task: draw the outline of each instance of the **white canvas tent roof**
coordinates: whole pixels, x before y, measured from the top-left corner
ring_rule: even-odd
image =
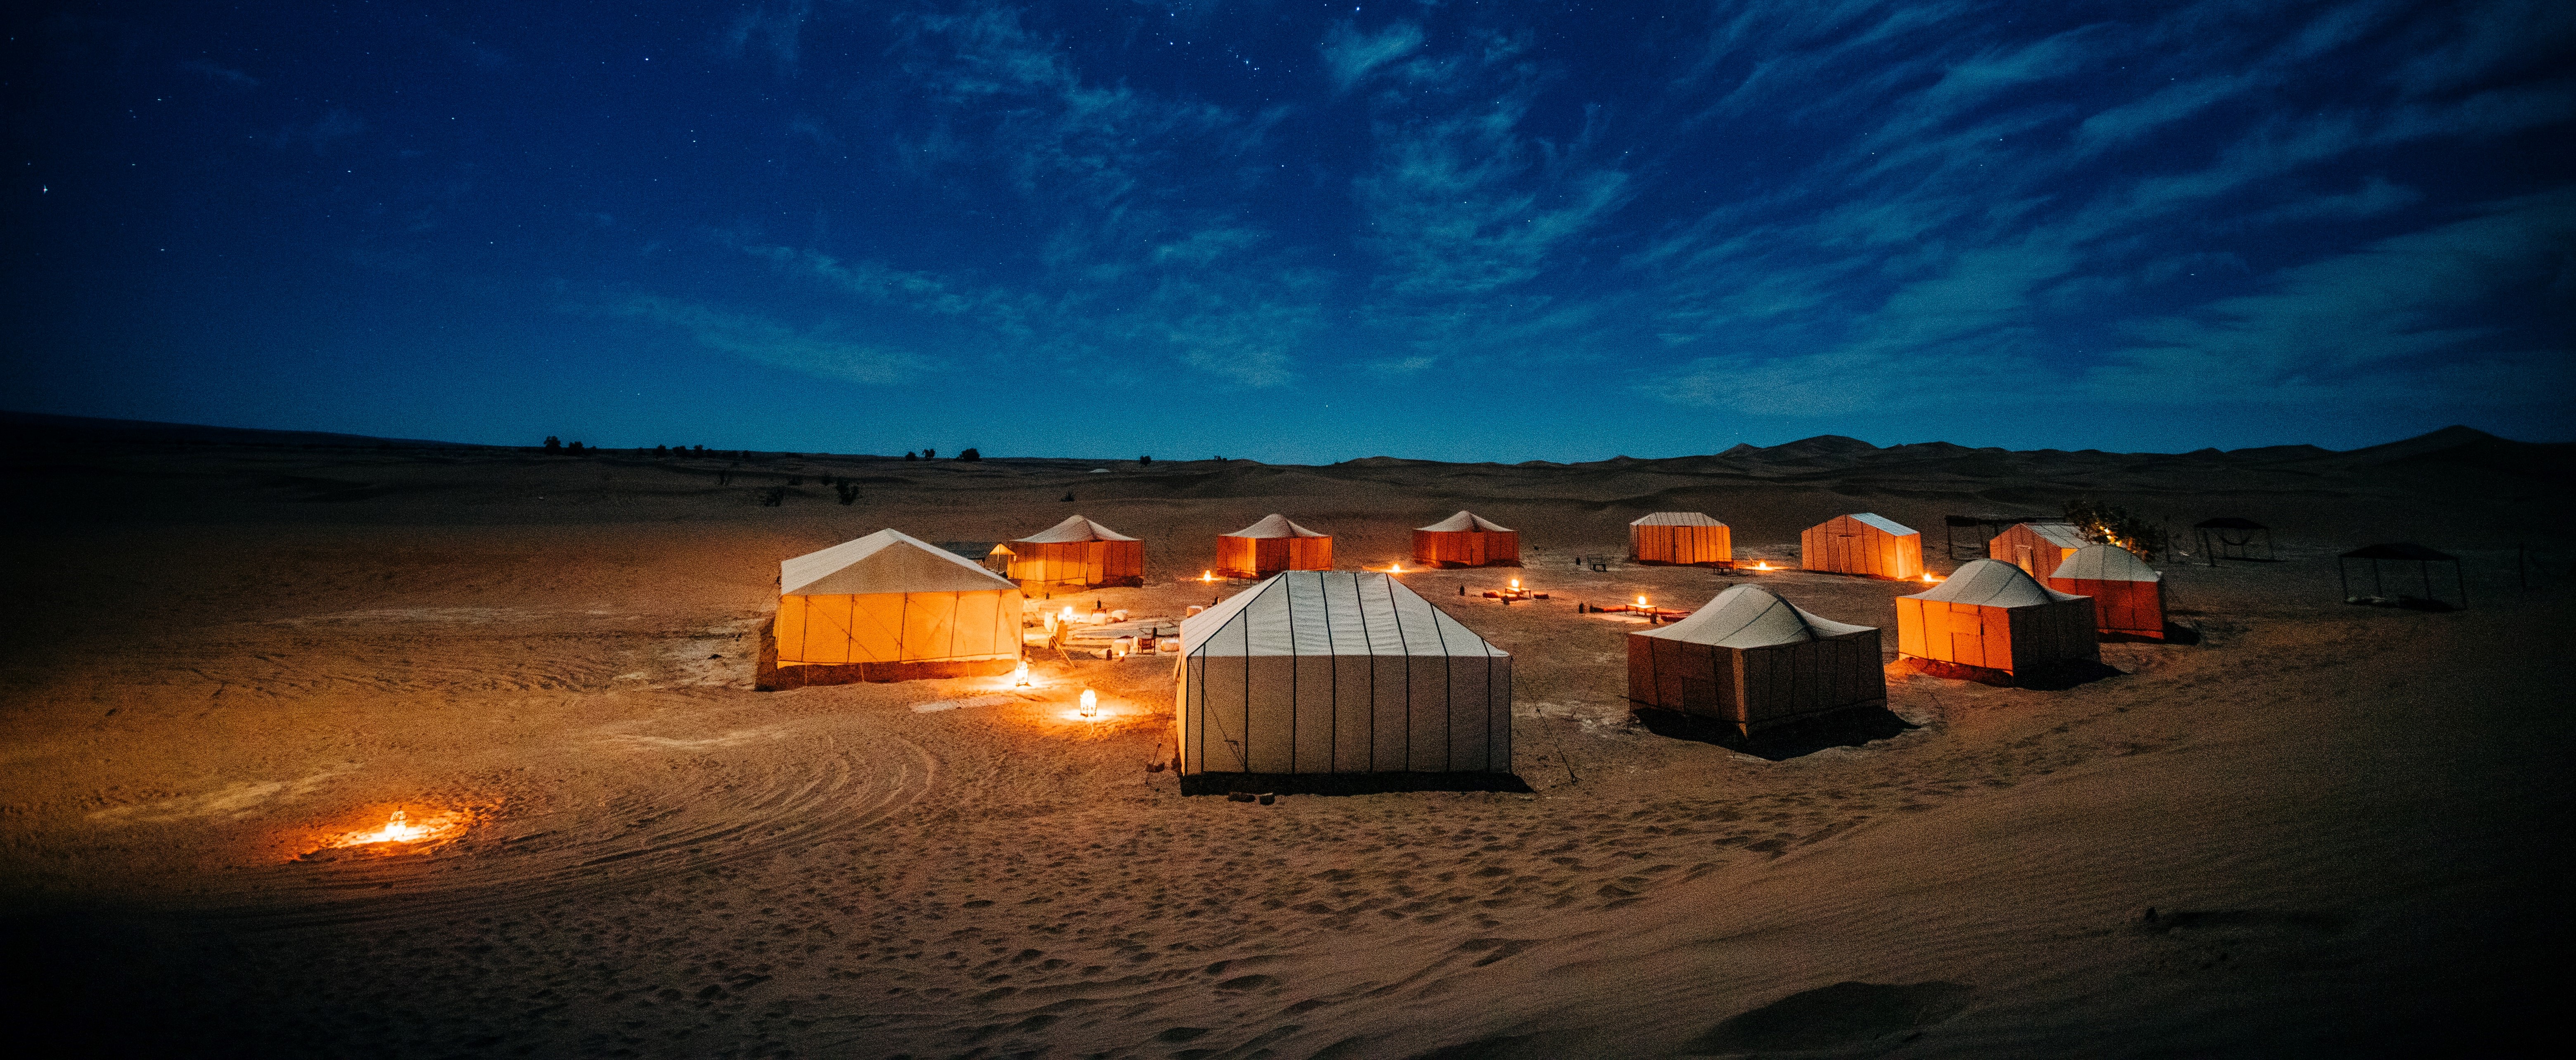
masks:
[[[1991,559],[1979,559],[1963,564],[1943,583],[1911,598],[1972,606],[2019,607],[2077,599],[2082,597],[2049,589],[2013,564]]]
[[[2078,549],[2092,543],[2076,525],[2066,522],[2055,521],[2051,522],[2027,522],[2019,525],[2026,526],[2042,539],[2061,548]]]
[[[1258,538],[1265,539],[1294,537],[1319,538],[1331,536],[1295,524],[1283,515],[1274,513],[1245,528],[1223,536],[1242,538]]]
[[[973,562],[890,528],[873,534],[781,562],[781,595],[846,595],[1004,590],[1017,591],[1017,584],[1001,578]]]
[[[2161,581],[2161,574],[2132,553],[2117,546],[2104,543],[2088,545],[2079,549],[2065,559],[2050,577],[2077,580],[2153,582]]]
[[[1794,643],[1865,632],[1873,628],[1835,622],[1800,610],[1765,587],[1741,585],[1728,589],[1688,617],[1664,627],[1639,632],[1635,635],[1732,648],[1751,648]]]
[[[1181,623],[1182,654],[1227,656],[1314,655],[1509,656],[1433,606],[1403,583],[1384,573],[1292,571],[1280,573]]]
[[[1853,520],[1864,523],[1875,528],[1897,536],[1913,535],[1918,531],[1872,513],[1856,513],[1849,516]]]
[[[1724,524],[1702,513],[1694,512],[1655,512],[1631,521],[1631,526],[1723,526]]]
[[[1044,531],[1015,540],[1028,543],[1065,543],[1095,541],[1132,541],[1136,539],[1113,531],[1080,515],[1074,515]]]
[[[1421,531],[1440,532],[1466,532],[1473,531],[1513,533],[1509,528],[1462,510],[1452,516],[1430,525],[1416,528]]]

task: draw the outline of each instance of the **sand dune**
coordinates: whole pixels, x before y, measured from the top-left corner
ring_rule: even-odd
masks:
[[[1455,1056],[2408,1054],[2514,1045],[2568,925],[2547,884],[2567,867],[2562,671],[2573,633],[2563,453],[2454,432],[2358,453],[2042,454],[1822,440],[1680,460],[1501,466],[1371,459],[1326,467],[765,456],[746,461],[200,444],[19,444],[8,458],[19,494],[47,499],[10,531],[8,651],[0,659],[0,892],[22,1014],[92,1048],[214,1054]],[[1148,585],[1059,597],[1165,615],[1231,590],[1192,583],[1220,534],[1275,510],[1334,535],[1345,568],[1402,557],[1412,528],[1465,507],[1521,530],[1539,605],[1458,596],[1499,581],[1479,570],[1409,574],[1410,584],[1518,659],[1514,765],[1529,790],[1280,797],[1272,806],[1182,795],[1168,771],[1169,663],[1041,658],[1031,690],[988,678],[753,692],[751,655],[779,559],[891,525],[928,540],[1003,540],[1079,512],[1148,542]],[[2103,645],[2113,676],[2056,689],[2004,689],[1897,672],[1883,725],[1758,756],[1641,727],[1622,700],[1625,626],[1572,605],[1644,594],[1690,606],[1746,576],[1573,559],[1617,554],[1634,514],[1677,507],[1717,515],[1748,557],[1794,558],[1798,529],[1841,511],[1872,510],[1925,529],[1937,571],[1942,512],[2051,511],[2085,494],[2171,518],[2248,515],[2278,527],[2281,563],[2167,564],[2172,606],[2197,643]],[[2406,537],[2466,556],[2473,610],[2435,614],[2341,606],[2331,556],[2347,546]],[[1830,619],[1892,625],[1895,583],[1782,572],[1764,582]],[[397,856],[319,846],[401,808],[471,815],[450,840]],[[836,505],[822,475],[859,482],[859,503]],[[1102,694],[1097,721],[1070,711],[1082,687]]]

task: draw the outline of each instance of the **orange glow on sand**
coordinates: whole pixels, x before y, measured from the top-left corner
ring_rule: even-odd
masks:
[[[1760,561],[1754,569],[1760,571],[1769,571],[1773,569],[1766,561]]]
[[[1210,570],[1204,570],[1201,579],[1202,583],[1212,583],[1214,579],[1212,569]]]
[[[1922,581],[1926,584],[1934,584],[1941,580],[1929,571],[1922,574]]]
[[[470,821],[466,814],[447,813],[430,816],[416,822],[410,820],[406,811],[397,808],[383,826],[374,830],[344,833],[329,837],[324,844],[326,848],[345,848],[387,844],[408,844],[443,838],[460,830]]]

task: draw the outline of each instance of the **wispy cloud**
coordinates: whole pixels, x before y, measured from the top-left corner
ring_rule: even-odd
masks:
[[[1423,45],[1424,36],[1420,26],[1407,22],[1394,23],[1373,34],[1360,30],[1345,20],[1334,25],[1321,46],[1321,53],[1337,89],[1347,91],[1374,71],[1413,54]]]
[[[929,369],[928,363],[912,353],[848,340],[831,327],[796,328],[756,314],[723,311],[694,302],[639,295],[605,309],[611,315],[644,320],[682,329],[704,347],[743,359],[819,378],[870,385],[895,384]]]
[[[180,69],[207,77],[211,80],[236,87],[248,88],[257,86],[261,81],[242,70],[224,66],[205,59],[192,59],[179,63]]]
[[[781,74],[792,76],[796,73],[800,57],[799,40],[802,29],[811,12],[811,0],[792,0],[774,10],[767,4],[758,5],[738,16],[724,31],[721,41],[724,52],[730,57],[740,59],[758,41]]]

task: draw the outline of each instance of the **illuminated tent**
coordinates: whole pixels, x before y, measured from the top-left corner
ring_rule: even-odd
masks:
[[[1216,570],[1232,577],[1258,577],[1286,570],[1329,570],[1332,566],[1331,536],[1298,526],[1283,515],[1274,513],[1246,528],[1218,537]]]
[[[1021,594],[1018,586],[963,558],[889,528],[843,544],[787,560],[781,564],[781,599],[774,625],[776,683],[792,685],[877,681],[1008,673],[1020,653]]]
[[[1731,535],[1727,526],[1702,513],[1692,512],[1657,512],[1631,522],[1632,554],[1641,563],[1688,564],[1732,562]]]
[[[1947,581],[1926,592],[1896,599],[1900,655],[2018,675],[2076,661],[2099,661],[2092,599],[2048,589],[2013,564],[1986,558],[1963,564]]]
[[[1009,565],[1009,577],[1026,583],[1079,586],[1143,585],[1144,553],[1142,541],[1120,534],[1077,514],[1040,533],[1010,542],[1014,556]]]
[[[1463,510],[1448,518],[1413,532],[1414,557],[1418,563],[1442,566],[1520,566],[1518,535],[1513,530]]]
[[[1862,513],[1838,516],[1802,532],[1801,565],[1805,570],[1864,575],[1902,580],[1919,577],[1923,571],[1920,533],[1875,514]]]
[[[2044,582],[2057,591],[2091,597],[2094,601],[2096,627],[2099,632],[2164,639],[2165,613],[2160,573],[2128,551],[2117,546],[2097,543],[2075,550]]]
[[[2068,557],[2091,542],[2079,527],[2067,522],[2025,522],[2014,525],[1992,539],[1988,547],[1988,557],[2013,564],[2034,578],[2046,578]]]
[[[1391,576],[1379,572],[1284,572],[1183,621],[1175,703],[1179,732],[1180,771],[1186,774],[1509,773],[1511,766],[1511,659]]]
[[[1798,609],[1765,587],[1741,585],[1728,589],[1688,617],[1667,626],[1628,634],[1628,698],[1642,704],[1733,725],[1741,735],[1835,711],[1884,703],[1886,692],[1878,629],[1834,622]]]

